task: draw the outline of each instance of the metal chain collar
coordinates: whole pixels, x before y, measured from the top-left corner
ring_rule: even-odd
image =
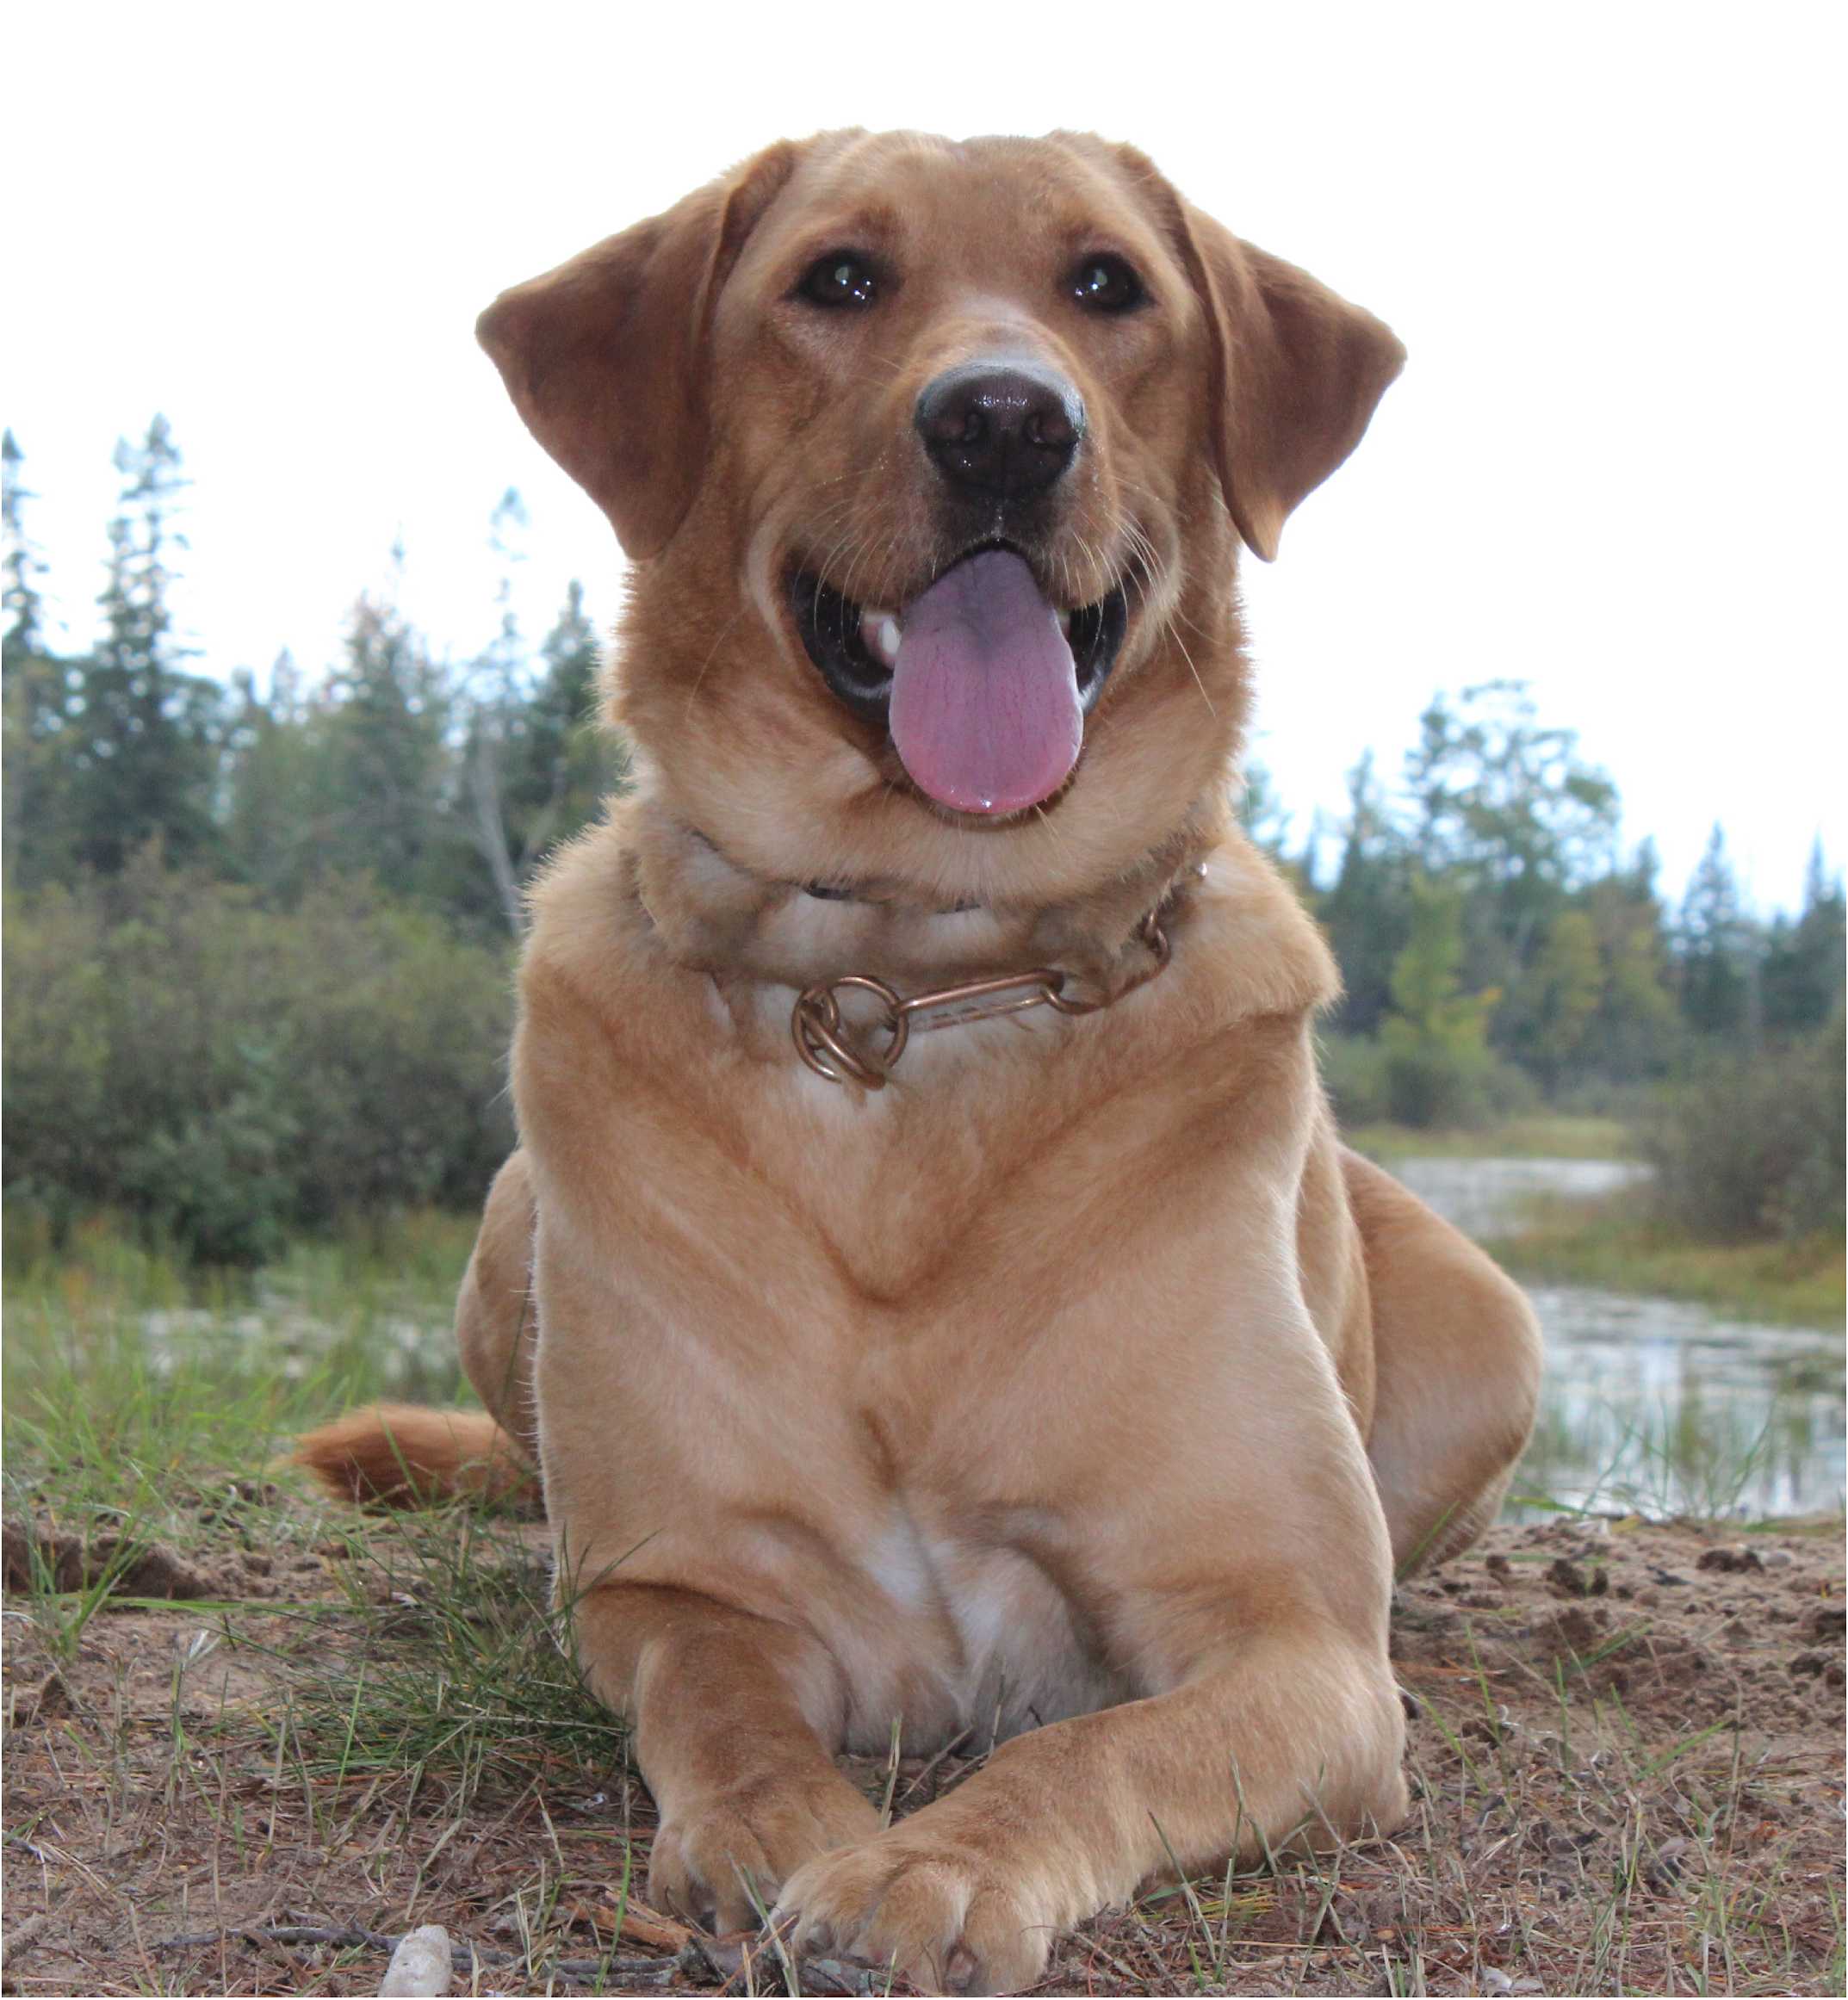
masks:
[[[1157,976],[1169,963],[1171,944],[1159,920],[1166,901],[1144,917],[1136,933],[1150,954],[1150,963],[1107,1000],[1083,1000],[1065,994],[1066,973],[1048,967],[964,982],[904,999],[888,983],[869,975],[846,975],[816,983],[802,992],[792,1008],[791,1028],[797,1050],[808,1068],[830,1082],[855,1081],[871,1091],[883,1088],[914,1033],[996,1018],[1044,1005],[1072,1018],[1100,1012]],[[848,1025],[836,995],[847,992],[866,992],[881,1002],[881,1014],[859,1028]]]

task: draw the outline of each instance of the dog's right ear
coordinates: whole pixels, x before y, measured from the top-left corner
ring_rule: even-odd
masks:
[[[543,448],[604,508],[629,556],[643,560],[664,548],[693,503],[707,454],[707,348],[712,306],[747,238],[793,170],[803,148],[782,141],[652,219],[615,235],[548,273],[503,293],[477,321],[477,337],[499,368],[518,412]]]

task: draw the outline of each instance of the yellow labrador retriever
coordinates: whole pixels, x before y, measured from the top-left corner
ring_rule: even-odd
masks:
[[[502,1480],[517,1460],[538,1467],[580,1659],[599,1694],[626,1716],[659,1812],[651,1893],[722,1929],[773,1903],[799,1950],[857,1955],[927,1988],[997,1992],[1033,1983],[1059,1933],[1168,1869],[1394,1824],[1406,1808],[1386,1620],[1393,1569],[1465,1545],[1492,1516],[1532,1421],[1539,1348],[1527,1304],[1491,1262],[1378,1170],[1339,1149],[1316,1074],[1313,1025],[1336,980],[1319,934],[1228,811],[1250,690],[1235,578],[1240,545],[1268,560],[1290,511],[1355,448],[1403,355],[1383,324],[1191,208],[1139,152],[1081,135],[969,141],[852,132],[782,146],[495,302],[479,331],[531,430],[605,511],[634,566],[611,687],[641,773],[636,790],[559,858],[536,893],[513,1068],[522,1147],[496,1181],[458,1312],[463,1359],[493,1419],[365,1412],[307,1440],[307,1462],[355,1491]],[[889,1830],[833,1760],[887,1749],[896,1726],[908,1753],[1001,1739],[977,1775]]]

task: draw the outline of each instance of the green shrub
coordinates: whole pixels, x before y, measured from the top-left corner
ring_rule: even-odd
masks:
[[[1844,1029],[1840,1013],[1816,1036],[1748,1058],[1719,1057],[1693,1080],[1665,1093],[1638,1130],[1641,1150],[1656,1168],[1655,1197],[1666,1217],[1696,1235],[1721,1239],[1796,1239],[1819,1233],[1841,1235],[1844,1224]]]
[[[1385,1123],[1390,1118],[1385,1056],[1376,1038],[1328,1031],[1320,1036],[1321,1073],[1340,1124],[1347,1128]]]
[[[286,1231],[428,1204],[473,1207],[512,1139],[502,1081],[512,1006],[505,952],[454,938],[435,915],[395,902],[367,880],[327,882],[288,912],[262,908],[240,888],[166,871],[147,856],[115,878],[47,889],[8,911],[4,1176],[9,1202],[40,1212],[56,1230],[90,1208],[123,1210],[203,1262],[254,1263],[276,1253]]]
[[[1467,1130],[1528,1114],[1538,1107],[1541,1095],[1532,1079],[1479,1043],[1450,1043],[1405,1032],[1391,1019],[1376,1038],[1325,1033],[1321,1039],[1322,1073],[1338,1119],[1344,1129],[1390,1123],[1425,1130]]]
[[[1381,1071],[1387,1120],[1418,1129],[1469,1130],[1532,1111],[1539,1103],[1539,1089],[1525,1074],[1479,1044],[1446,1043],[1401,1031],[1402,1023],[1389,1018],[1381,1030]]]

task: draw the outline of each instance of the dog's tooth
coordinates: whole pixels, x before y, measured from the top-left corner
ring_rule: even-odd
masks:
[[[862,642],[871,655],[889,667],[896,663],[902,628],[896,616],[887,611],[873,610],[864,613],[860,629]]]

